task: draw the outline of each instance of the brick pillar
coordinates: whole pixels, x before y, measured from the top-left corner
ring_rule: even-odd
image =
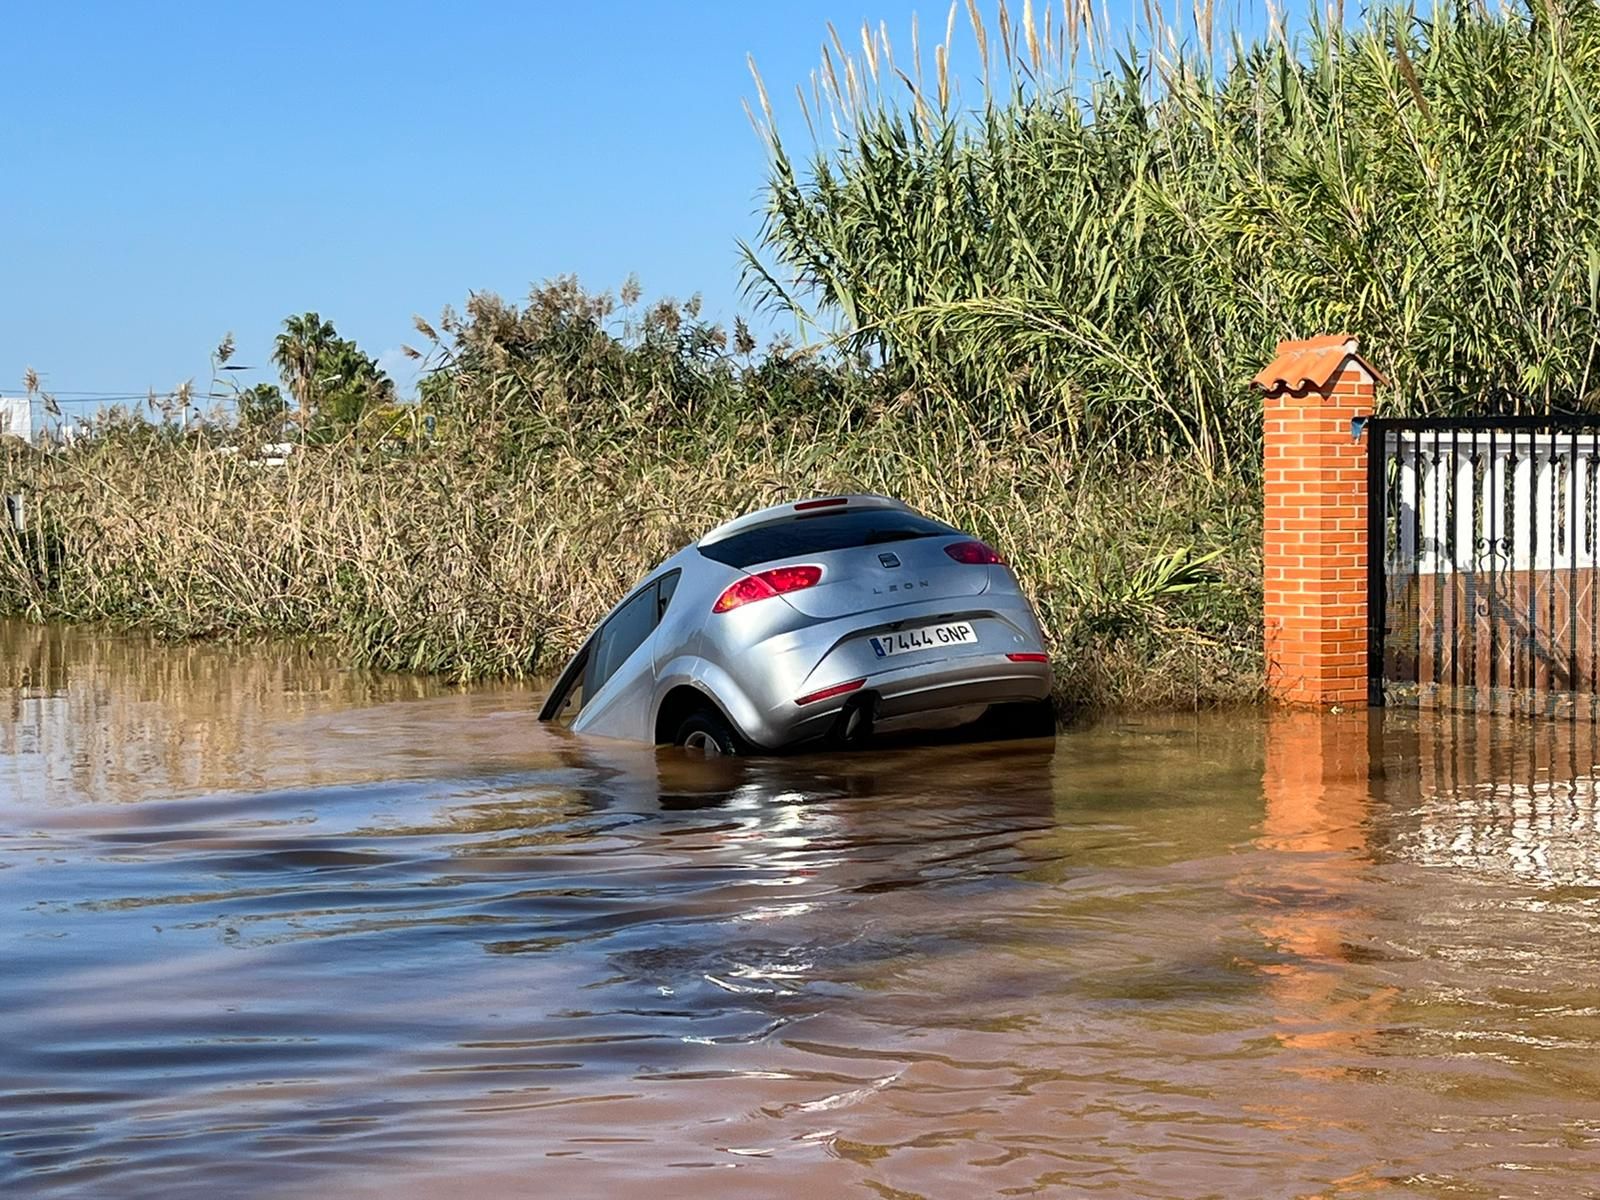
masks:
[[[1252,381],[1264,394],[1264,614],[1268,693],[1275,699],[1293,704],[1360,706],[1367,702],[1367,558],[1366,445],[1352,437],[1352,418],[1372,412],[1375,384],[1383,379],[1359,354],[1356,340],[1343,334],[1279,343],[1277,358]]]

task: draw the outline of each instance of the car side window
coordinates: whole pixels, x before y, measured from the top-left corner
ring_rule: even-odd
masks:
[[[583,680],[583,702],[593,697],[604,684],[653,631],[664,613],[677,586],[679,572],[674,571],[643,588],[608,620],[597,635]]]
[[[658,593],[657,616],[658,622],[665,614],[676,589],[681,572],[673,571],[659,580],[657,584]]]
[[[569,724],[583,707],[586,696],[581,673],[573,686],[568,690],[549,719],[561,724]]]
[[[557,679],[539,714],[540,721],[553,721],[563,724],[569,724],[583,706],[585,695],[583,683],[587,669],[588,655],[593,645],[585,645]]]
[[[655,626],[657,605],[656,588],[652,586],[639,592],[611,617],[601,629],[590,655],[589,665],[584,682],[584,697],[592,698],[630,655],[643,643]]]

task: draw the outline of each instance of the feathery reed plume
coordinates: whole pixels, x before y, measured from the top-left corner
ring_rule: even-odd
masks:
[[[863,21],[860,32],[863,56],[875,86],[879,83],[879,67],[877,49],[869,22]]]
[[[1143,0],[1143,25],[1126,46],[1106,42],[1104,7],[1064,0],[1071,52],[1048,54],[1035,4],[995,10],[997,54],[976,0],[966,0],[986,101],[978,111],[960,110],[947,37],[937,90],[904,107],[880,94],[859,109],[841,144],[798,175],[790,163],[772,173],[753,294],[834,330],[843,349],[881,361],[913,403],[960,405],[993,428],[1053,428],[1079,453],[1105,458],[1182,455],[1216,476],[1258,469],[1259,405],[1239,377],[1283,336],[1327,327],[1358,328],[1391,355],[1395,404],[1416,411],[1549,411],[1600,405],[1600,251],[1600,176],[1600,6],[1563,6],[1560,22],[1471,4],[1439,9],[1421,37],[1408,8],[1372,9],[1352,28],[1318,19],[1291,45],[1277,0],[1260,35],[1219,28],[1212,0],[1188,0],[1181,17],[1161,0]],[[1089,84],[1074,85],[1081,48]]]
[[[976,0],[966,0],[967,13],[977,47],[979,64],[986,109],[991,102],[990,83],[990,61],[987,32],[977,5]]]
[[[767,128],[771,128],[774,124],[772,110],[764,82],[756,65],[753,55],[747,55],[747,65],[755,85],[759,103]]]

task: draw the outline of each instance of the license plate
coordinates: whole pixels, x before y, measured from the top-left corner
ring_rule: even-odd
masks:
[[[966,621],[921,627],[870,637],[869,641],[877,657],[883,658],[909,652],[973,644],[979,641],[972,625]]]

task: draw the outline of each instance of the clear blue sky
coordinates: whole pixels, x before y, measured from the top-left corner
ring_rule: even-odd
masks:
[[[709,315],[729,320],[737,308],[736,238],[755,233],[765,159],[739,101],[753,94],[745,56],[753,52],[774,94],[788,96],[815,64],[828,19],[850,40],[864,18],[886,21],[899,48],[909,44],[910,0],[673,3],[384,5],[323,3],[172,5],[108,3],[8,5],[0,149],[0,392],[17,392],[29,364],[57,394],[167,390],[189,376],[204,390],[209,349],[232,329],[243,361],[270,379],[270,340],[285,314],[315,308],[409,383],[397,347],[416,338],[410,320],[483,288],[519,299],[533,281],[571,271],[592,287],[615,287],[636,270],[648,295],[703,293]],[[921,4],[925,52],[942,32],[945,6]]]

